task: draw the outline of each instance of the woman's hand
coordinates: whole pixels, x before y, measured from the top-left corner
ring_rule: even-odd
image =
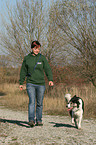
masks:
[[[21,85],[19,86],[20,90],[23,90],[23,85]]]
[[[53,81],[49,81],[49,86],[53,86],[53,84],[54,86]]]

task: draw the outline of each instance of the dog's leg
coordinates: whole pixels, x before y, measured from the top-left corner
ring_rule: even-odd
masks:
[[[73,114],[74,114],[72,110],[72,116],[71,121],[73,125],[74,123],[74,119]]]
[[[71,122],[72,120],[72,124],[74,124],[74,119],[73,116]]]
[[[78,128],[78,126],[77,119],[75,117],[74,120],[76,128]]]
[[[81,127],[82,115],[78,118],[78,129],[81,129]]]

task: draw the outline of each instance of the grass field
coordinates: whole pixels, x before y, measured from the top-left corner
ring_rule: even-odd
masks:
[[[68,87],[64,87],[64,85],[62,84],[58,86],[56,86],[52,89],[53,88],[46,89],[44,98],[43,107],[43,111],[45,114],[58,115],[68,115],[68,112],[66,107],[66,103],[64,99],[64,95],[67,93],[71,93],[72,96],[76,94],[76,95],[80,97],[84,100],[85,106],[84,118],[96,118],[96,107],[95,109],[96,103],[96,88],[94,88],[91,84],[86,86],[87,85],[81,85],[83,86],[79,87],[74,86],[70,88]],[[15,110],[28,110],[28,101],[29,103],[28,97],[26,91],[26,87],[25,85],[23,91],[20,91],[19,88],[19,84],[11,84],[3,83],[5,84],[0,84],[0,105],[5,107],[8,108]]]

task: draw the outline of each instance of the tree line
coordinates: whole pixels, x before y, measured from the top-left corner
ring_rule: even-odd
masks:
[[[15,66],[19,66],[22,62],[24,56],[30,52],[30,47],[31,41],[35,40],[39,40],[42,45],[41,51],[47,58],[50,64],[57,66],[59,65],[64,68],[64,66],[71,66],[73,72],[75,73],[75,69],[77,75],[86,79],[91,82],[96,87],[96,46],[95,39],[96,41],[95,13],[95,7],[96,5],[95,0],[64,0],[58,1],[60,0],[54,1],[52,0],[50,4],[49,3],[45,4],[43,0],[27,0],[29,1],[23,0],[16,0],[16,4],[12,9],[6,2],[6,10],[7,14],[4,18],[2,14],[2,20],[4,27],[4,31],[0,32],[0,49],[4,48],[8,54],[7,57],[10,63]]]

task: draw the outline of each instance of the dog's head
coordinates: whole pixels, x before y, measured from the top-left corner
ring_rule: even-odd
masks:
[[[77,105],[77,104],[72,102],[71,99],[71,94],[66,94],[64,97],[66,101],[67,105],[66,103],[66,106],[69,110],[71,107],[71,109],[78,106]]]

